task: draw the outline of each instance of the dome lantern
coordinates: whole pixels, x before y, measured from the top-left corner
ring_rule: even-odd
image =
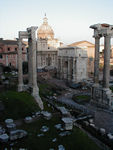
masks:
[[[46,17],[46,13],[45,16],[43,20],[43,24],[39,27],[38,32],[38,38],[41,39],[41,38],[44,39],[53,39],[54,37],[54,32],[50,25],[48,25],[48,18]]]

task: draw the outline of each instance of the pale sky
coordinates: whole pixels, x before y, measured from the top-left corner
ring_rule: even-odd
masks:
[[[55,38],[57,38],[63,42],[67,44],[71,44],[71,43],[83,40],[87,40],[94,43],[94,39],[92,38],[93,32],[93,30],[89,28],[90,25],[100,23],[105,23],[112,24],[113,26],[113,0],[0,0],[0,38],[9,39],[13,39],[18,36],[18,31],[23,31],[27,28],[31,26],[38,26],[38,27],[42,24],[45,12],[47,15],[49,25],[53,28],[55,34]]]

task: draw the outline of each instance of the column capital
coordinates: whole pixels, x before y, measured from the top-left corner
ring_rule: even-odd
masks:
[[[104,34],[104,37],[107,38],[111,38],[111,34]]]
[[[100,35],[94,35],[93,38],[98,39],[102,38],[101,37]]]

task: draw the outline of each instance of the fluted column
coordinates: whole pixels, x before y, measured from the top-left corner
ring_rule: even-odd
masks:
[[[103,87],[105,88],[109,88],[109,83],[110,69],[110,44],[111,36],[110,35],[106,35],[104,38],[104,64],[103,77]]]
[[[99,57],[100,43],[100,38],[101,37],[97,36],[95,38],[95,55],[94,68],[94,83],[98,84],[99,82]]]
[[[24,90],[23,87],[24,89],[23,80],[23,76],[22,63],[22,39],[20,38],[16,40],[18,40],[18,91],[20,92]]]

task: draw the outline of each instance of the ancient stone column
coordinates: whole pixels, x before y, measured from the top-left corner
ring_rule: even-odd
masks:
[[[74,83],[76,80],[76,69],[75,58],[73,58],[73,76],[72,74],[73,78],[74,79],[72,79]]]
[[[24,90],[23,80],[23,76],[22,63],[22,40],[20,37],[18,40],[17,38],[18,44],[18,91],[20,92]]]
[[[105,88],[109,88],[109,82],[110,68],[110,42],[111,36],[110,35],[106,35],[104,38],[104,64],[103,77],[103,87]]]
[[[32,79],[33,89],[32,94],[39,105],[40,108],[43,109],[43,103],[39,95],[39,89],[37,83],[37,75],[36,60],[36,40],[35,33],[37,29],[37,27],[31,27],[30,29],[31,37],[30,35],[31,39],[32,54]]]
[[[98,84],[99,82],[99,56],[100,42],[100,38],[101,37],[97,36],[95,38],[95,55],[94,68],[94,83]]]
[[[28,38],[28,46],[29,44],[28,51],[28,75],[29,81],[28,86],[32,88],[33,84],[32,78],[33,80],[32,73],[32,51],[31,42],[31,38]]]
[[[72,80],[71,79],[71,58],[68,58],[68,81]]]

